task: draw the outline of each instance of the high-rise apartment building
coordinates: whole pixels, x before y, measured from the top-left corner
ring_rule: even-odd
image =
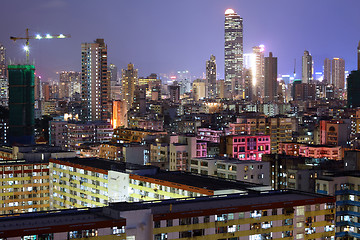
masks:
[[[261,46],[257,46],[253,47],[253,51],[254,63],[255,63],[253,67],[252,68],[252,78],[254,89],[253,87],[255,95],[259,98],[264,98],[264,60],[264,45],[259,45]]]
[[[244,69],[244,99],[248,101],[252,101],[253,99],[253,87],[252,74],[250,69]]]
[[[227,9],[225,12],[225,84],[226,90],[225,88],[226,97],[230,98],[228,97],[239,95],[242,97],[243,86],[242,82],[243,62],[243,19],[232,9]]]
[[[107,46],[104,42],[104,39],[98,39],[93,43],[85,43],[81,44],[82,56],[82,70],[81,74],[82,84],[81,94],[83,103],[83,115],[82,119],[87,121],[104,120],[110,119],[110,87],[110,82],[107,69]]]
[[[41,100],[41,77],[39,76],[35,76],[34,91],[34,99],[37,101]]]
[[[128,69],[122,69],[122,85],[123,93],[122,91],[123,96],[123,100],[127,102],[127,109],[131,109],[134,98],[135,86],[139,85],[138,80],[138,69],[134,69],[134,64],[130,63],[127,68]]]
[[[325,80],[325,83],[330,84],[332,83],[331,78],[332,71],[331,70],[331,63],[332,63],[330,59],[326,58],[325,58],[324,62],[324,66],[323,70],[324,72],[323,83]]]
[[[332,84],[334,85],[337,99],[338,98],[342,98],[342,94],[344,93],[345,81],[345,63],[344,59],[338,58],[333,58],[332,61]]]
[[[0,78],[3,77],[7,77],[6,60],[6,49],[1,43],[0,46]]]
[[[266,102],[271,102],[276,100],[277,92],[277,57],[273,57],[272,51],[271,53],[270,51],[269,56],[270,57],[265,57],[265,61],[264,86],[265,93],[264,100]]]
[[[111,91],[111,100],[120,100],[121,98],[121,85],[119,81],[118,74],[118,69],[116,65],[112,64],[110,64],[109,67],[109,72]]]
[[[7,78],[6,59],[6,49],[1,43],[0,46],[0,105],[7,105],[8,103],[8,82]]]
[[[180,101],[180,86],[175,82],[174,84],[169,86],[169,89],[170,101],[175,103],[179,103]]]
[[[312,83],[313,79],[312,72],[313,74],[313,62],[312,57],[308,51],[306,50],[305,49],[304,54],[302,57],[302,83]]]
[[[206,61],[206,84],[208,91],[207,90],[208,96],[206,97],[212,98],[216,98],[216,61],[215,56],[211,55],[210,58],[210,60]]]

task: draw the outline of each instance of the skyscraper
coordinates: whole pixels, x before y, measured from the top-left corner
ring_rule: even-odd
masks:
[[[7,105],[8,101],[8,82],[7,78],[6,61],[6,51],[5,47],[1,44],[0,45],[0,105]]]
[[[244,99],[248,101],[252,101],[253,99],[253,87],[252,74],[250,70],[251,69],[244,69]]]
[[[81,44],[82,52],[82,73],[81,71],[82,87],[81,91],[83,106],[83,120],[91,121],[100,120],[109,120],[111,112],[109,100],[110,96],[110,82],[107,69],[107,47],[104,42],[104,39],[98,39],[93,43],[85,43]]]
[[[0,45],[0,78],[2,77],[6,78],[7,77],[6,64],[6,49],[1,43]]]
[[[134,69],[134,65],[131,63],[129,63],[127,69],[122,69],[122,90],[123,99],[127,104],[127,109],[131,109],[134,98],[135,86],[139,85],[138,80],[138,69]]]
[[[356,70],[358,71],[351,71],[350,75],[347,78],[347,104],[349,108],[356,108],[360,107],[360,93],[359,95],[360,89],[360,70]]]
[[[272,52],[269,52],[269,57],[265,57],[265,69],[264,76],[265,74],[264,80],[265,84],[264,85],[265,91],[264,102],[271,102],[276,100],[277,92],[277,58],[273,56]]]
[[[257,46],[253,47],[254,65],[252,71],[252,78],[255,94],[258,98],[264,98],[264,49],[264,45],[259,45],[261,46]]]
[[[35,123],[34,114],[34,77],[35,67],[32,65],[8,65],[9,77],[9,143],[12,144],[16,143],[23,144],[34,144],[34,127]]]
[[[211,55],[210,58],[210,60],[206,61],[206,85],[208,89],[207,93],[209,98],[216,98],[216,63],[215,56]]]
[[[343,91],[344,93],[345,79],[345,63],[344,59],[338,58],[333,58],[332,63],[332,84],[334,85],[335,89],[335,94],[337,98],[341,98]]]
[[[332,75],[331,66],[331,60],[327,58],[325,58],[324,63],[324,75],[323,82],[324,80],[327,84],[331,84],[331,73]]]
[[[313,71],[313,64],[312,57],[306,49],[304,52],[304,54],[302,57],[302,83],[312,83],[313,77],[312,75]]]
[[[233,9],[227,9],[225,12],[225,89],[226,97],[229,97],[243,94],[243,84],[242,80],[243,62],[243,19],[238,15],[237,15]]]

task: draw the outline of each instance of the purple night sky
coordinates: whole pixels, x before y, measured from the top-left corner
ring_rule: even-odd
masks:
[[[7,58],[17,62],[26,58],[22,49],[23,41],[13,42],[9,40],[9,36],[25,36],[25,28],[30,28],[30,33],[71,34],[71,39],[45,40],[34,40],[30,42],[30,58],[35,61],[38,74],[42,75],[44,79],[57,79],[56,72],[64,70],[80,70],[82,42],[92,42],[97,38],[104,38],[108,47],[109,63],[114,63],[119,69],[125,67],[131,61],[139,71],[139,76],[146,76],[152,73],[168,73],[188,69],[193,75],[201,76],[205,69],[205,62],[212,54],[216,55],[220,79],[224,76],[224,13],[227,8],[232,8],[243,18],[244,30],[244,53],[249,53],[254,45],[265,44],[267,56],[269,50],[278,58],[278,73],[290,75],[293,71],[295,57],[297,64],[297,77],[301,76],[301,57],[305,48],[312,54],[315,64],[315,71],[321,71],[324,58],[340,57],[345,59],[346,70],[354,70],[356,65],[356,48],[360,39],[360,0],[304,0],[300,1],[290,0],[236,0],[232,1],[224,0],[134,0],[130,1],[112,0],[30,0],[2,0],[1,5],[0,23],[1,29],[0,41],[7,49]]]

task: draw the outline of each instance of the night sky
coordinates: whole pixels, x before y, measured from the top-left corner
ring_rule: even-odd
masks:
[[[346,70],[354,70],[356,65],[356,48],[360,39],[360,0],[249,0],[245,1],[209,0],[128,0],[6,0],[2,0],[0,19],[1,32],[0,41],[7,49],[7,58],[17,63],[26,58],[22,48],[24,41],[13,42],[9,40],[9,36],[24,36],[26,27],[30,29],[30,33],[71,34],[71,39],[41,40],[33,40],[30,44],[30,57],[35,62],[37,73],[45,79],[57,79],[56,71],[73,70],[80,71],[81,63],[81,42],[92,42],[97,38],[104,38],[108,47],[109,63],[114,63],[119,69],[125,67],[131,61],[139,71],[139,76],[146,76],[152,73],[168,73],[188,69],[193,75],[201,76],[205,69],[205,62],[212,54],[216,55],[220,79],[224,76],[224,13],[227,8],[232,8],[243,18],[244,30],[244,53],[249,53],[254,45],[265,44],[267,56],[269,50],[278,58],[278,73],[290,75],[293,71],[295,57],[297,62],[297,75],[301,76],[301,57],[305,49],[312,53],[315,63],[315,71],[321,71],[324,58],[340,57],[345,59]]]

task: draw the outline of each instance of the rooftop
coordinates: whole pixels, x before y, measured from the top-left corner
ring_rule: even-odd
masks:
[[[160,171],[154,175],[145,175],[146,177],[150,177],[152,178],[186,185],[215,191],[220,190],[225,190],[234,189],[244,191],[252,191],[251,188],[263,186],[263,185],[233,180],[224,179],[216,177],[205,175],[200,175],[186,172],[176,171]]]

